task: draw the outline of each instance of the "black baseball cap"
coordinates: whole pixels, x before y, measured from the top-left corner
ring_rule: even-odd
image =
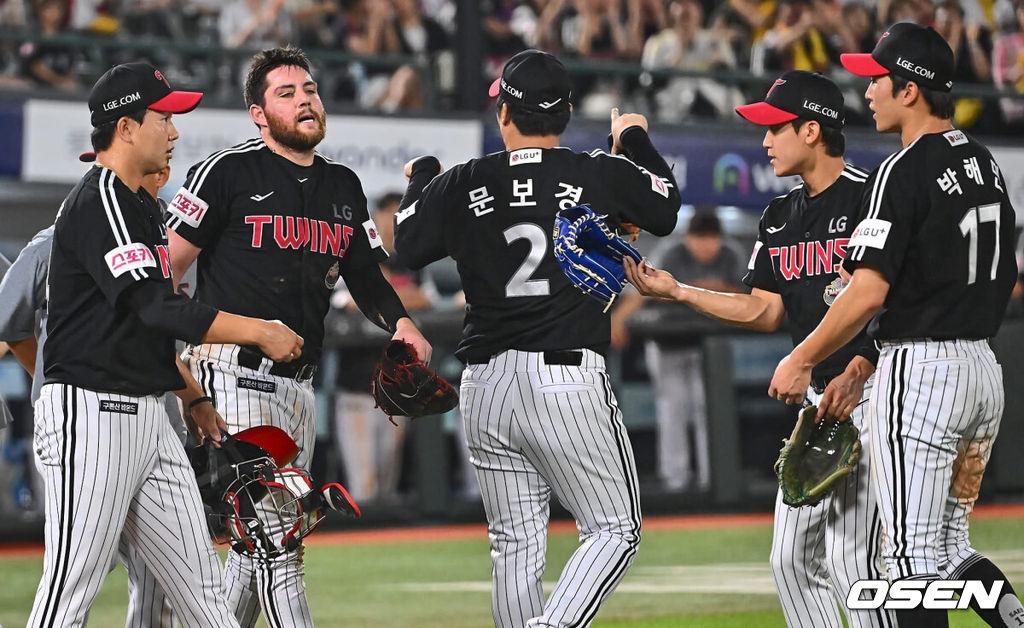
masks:
[[[158,112],[185,113],[195,108],[203,97],[201,92],[172,91],[167,80],[161,72],[148,63],[134,62],[115,66],[102,75],[93,86],[88,102],[91,115],[91,122],[94,127],[116,120],[123,116],[148,108]]]
[[[841,90],[832,80],[818,73],[797,70],[787,72],[778,78],[769,90],[764,101],[741,106],[734,108],[738,114],[749,121],[759,125],[770,126],[800,118],[816,121],[825,126],[842,128],[845,118],[843,111],[844,99]]]
[[[944,38],[932,28],[919,25],[912,22],[899,22],[890,26],[882,35],[871,53],[841,54],[841,63],[850,72],[863,76],[876,76],[896,74],[930,89],[945,92],[951,91],[954,68],[954,55]]]
[[[489,90],[489,95],[492,99],[500,94],[509,102],[534,110],[544,112],[558,112],[568,110],[571,91],[571,84],[566,68],[554,55],[533,49],[529,49],[518,53],[506,62],[500,77],[493,82]]]

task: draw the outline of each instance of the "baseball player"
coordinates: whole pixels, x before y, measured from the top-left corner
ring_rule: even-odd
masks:
[[[1003,572],[969,545],[968,523],[1004,408],[1001,370],[987,342],[999,328],[1017,274],[1013,255],[1014,215],[1002,173],[987,148],[951,125],[953,53],[935,30],[910,23],[896,23],[885,32],[871,53],[842,56],[844,65],[854,73],[873,77],[865,93],[879,132],[899,133],[904,148],[885,160],[870,176],[860,222],[852,234],[843,264],[852,279],[818,327],[779,364],[770,386],[770,396],[794,403],[803,398],[813,367],[855,336],[872,317],[869,333],[882,349],[868,411],[872,476],[885,534],[884,555],[891,580],[939,578],[1005,582],[997,609],[984,610],[972,599],[972,607],[992,626],[1017,625],[1023,610]],[[946,611],[897,610],[900,626],[946,626]]]
[[[249,67],[244,93],[251,118],[260,131],[260,137],[218,152],[192,167],[184,184],[169,204],[170,260],[176,279],[198,258],[197,301],[254,316],[281,319],[306,339],[301,359],[278,365],[251,343],[226,344],[192,341],[183,359],[222,413],[232,433],[258,425],[273,425],[286,431],[300,447],[293,465],[307,470],[312,458],[316,424],[312,379],[322,351],[325,318],[333,288],[342,276],[356,304],[368,319],[414,346],[422,359],[429,360],[431,347],[416,328],[377,264],[388,256],[366,206],[366,200],[356,173],[314,151],[326,132],[325,113],[305,55],[295,48],[278,48],[257,53]],[[252,626],[262,610],[270,626],[313,625],[302,579],[302,553],[298,549],[263,563],[239,552],[229,552],[226,568],[229,604],[242,626]]]
[[[0,285],[0,338],[9,339],[21,363],[33,378],[32,401],[37,401],[44,378],[41,350],[45,340],[46,312],[46,286],[54,229],[52,225],[34,236],[20,253]],[[122,536],[117,553],[128,570],[130,595],[126,626],[143,628],[160,626],[170,628],[178,624],[166,597],[140,555]],[[144,177],[140,186],[155,198],[160,187],[168,180],[170,167]],[[177,397],[167,393],[165,400],[171,425],[177,431],[182,432],[182,416],[177,404]],[[95,153],[86,153],[80,158],[84,161],[94,161]],[[160,205],[165,205],[161,199],[156,199]],[[169,399],[174,399],[173,406],[169,404]]]
[[[183,380],[172,337],[215,342],[256,342],[279,360],[301,355],[302,339],[281,323],[230,315],[173,293],[166,237],[155,200],[139,188],[143,177],[166,167],[178,135],[170,115],[190,111],[200,102],[201,93],[172,91],[162,73],[144,62],[114,66],[96,82],[89,97],[96,163],[63,202],[55,222],[47,285],[47,338],[43,347],[44,381],[36,406],[35,451],[46,488],[44,569],[29,621],[29,626],[82,626],[122,536],[135,547],[156,578],[182,623],[189,626],[236,625],[226,603],[216,555],[207,535],[199,493],[180,442],[170,426],[159,394],[175,389],[188,405],[202,396],[197,384]],[[219,431],[215,415],[196,415],[204,432]]]
[[[738,113],[751,122],[768,127],[763,143],[777,176],[801,175],[802,183],[788,193],[773,200],[764,211],[744,282],[753,289],[749,295],[711,291],[679,283],[666,271],[655,270],[645,262],[626,265],[627,276],[642,294],[678,300],[717,320],[763,331],[775,331],[787,313],[794,345],[811,332],[830,307],[843,285],[838,273],[858,212],[867,173],[844,162],[843,98],[838,86],[821,74],[791,70],[775,81],[764,101],[736,108]],[[870,462],[865,454],[854,471],[837,489],[816,506],[795,508],[784,505],[781,491],[777,495],[771,559],[772,571],[788,626],[843,627],[835,601],[839,598],[850,626],[895,626],[894,618],[886,611],[851,610],[844,604],[854,581],[882,577],[876,565],[881,527],[869,478]],[[822,414],[852,418],[863,435],[868,428],[861,400],[870,389],[877,353],[863,331],[815,369],[806,394],[817,403]]]
[[[600,303],[571,286],[551,252],[553,220],[558,209],[589,202],[615,222],[625,221],[662,236],[673,231],[680,200],[670,169],[649,140],[643,115],[611,113],[614,150],[631,156],[573,152],[558,145],[571,113],[569,79],[563,64],[550,54],[528,49],[510,59],[489,91],[497,100],[497,121],[507,150],[464,163],[443,174],[436,158],[423,156],[406,165],[409,187],[396,218],[395,247],[400,261],[414,270],[449,255],[456,261],[467,300],[464,333],[456,353],[467,365],[462,375],[460,408],[488,519],[493,572],[492,607],[497,627],[588,626],[634,559],[640,539],[641,517],[633,452],[604,367],[611,325]],[[542,588],[551,492],[575,517],[582,541],[546,602]]]

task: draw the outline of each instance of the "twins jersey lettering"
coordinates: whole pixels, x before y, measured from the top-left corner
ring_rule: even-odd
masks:
[[[388,256],[369,233],[376,230],[366,210],[366,200],[359,180],[351,170],[316,153],[313,164],[305,167],[273,153],[260,138],[217,152],[191,168],[185,182],[170,205],[167,226],[201,250],[199,257],[196,298],[217,308],[239,314],[284,322],[305,339],[301,363],[318,363],[324,336],[323,320],[328,311],[331,288],[339,273],[343,278],[357,264],[384,260]]]
[[[791,323],[790,329],[794,345],[799,344],[821,321],[841,287],[838,272],[847,254],[851,235],[856,225],[867,172],[847,164],[837,180],[816,196],[810,196],[803,184],[770,202],[761,218],[758,238],[743,282],[748,286],[780,294]],[[815,378],[827,378],[842,372],[852,357],[863,350],[878,355],[870,347],[870,342],[863,331],[857,338],[815,367],[813,374]]]
[[[851,610],[845,605],[846,595],[855,581],[882,577],[875,559],[879,556],[880,522],[870,477],[870,460],[863,455],[854,472],[820,503],[811,507],[794,508],[783,504],[781,491],[777,494],[770,564],[788,626],[843,627],[836,600],[843,601],[842,610],[851,627],[889,628],[896,623],[888,611]],[[780,294],[789,319],[794,345],[803,340],[819,323],[843,286],[838,271],[846,255],[868,173],[847,163],[835,182],[816,196],[810,196],[803,184],[771,202],[764,212],[744,283],[752,287]],[[842,372],[853,358],[859,354],[874,362],[878,354],[863,333],[813,370],[815,378],[823,382]],[[855,409],[851,417],[866,439],[868,425],[865,404]],[[806,395],[813,402],[818,402],[822,393],[811,388]],[[871,379],[865,386],[865,397],[871,389]]]

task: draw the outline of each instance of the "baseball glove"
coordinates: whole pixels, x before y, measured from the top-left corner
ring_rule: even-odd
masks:
[[[587,203],[559,211],[556,216],[554,230],[554,253],[563,271],[573,285],[586,294],[606,304],[606,310],[626,284],[623,260],[627,255],[639,263],[643,257],[631,246],[611,230],[602,216],[595,214]]]
[[[808,405],[800,413],[790,438],[786,439],[774,467],[782,493],[784,503],[791,506],[817,505],[839,480],[853,471],[860,457],[861,449],[858,430],[851,420],[841,421],[826,417],[815,423],[816,405]]]
[[[413,346],[401,340],[393,340],[385,349],[375,368],[371,384],[371,391],[377,406],[387,413],[392,421],[394,416],[416,417],[439,414],[449,411],[458,404],[458,395],[452,385],[420,361]]]

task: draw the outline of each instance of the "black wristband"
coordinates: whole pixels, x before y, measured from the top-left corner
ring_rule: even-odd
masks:
[[[202,403],[207,402],[213,404],[213,399],[208,396],[201,396],[191,401],[188,405],[190,410],[196,406]]]

